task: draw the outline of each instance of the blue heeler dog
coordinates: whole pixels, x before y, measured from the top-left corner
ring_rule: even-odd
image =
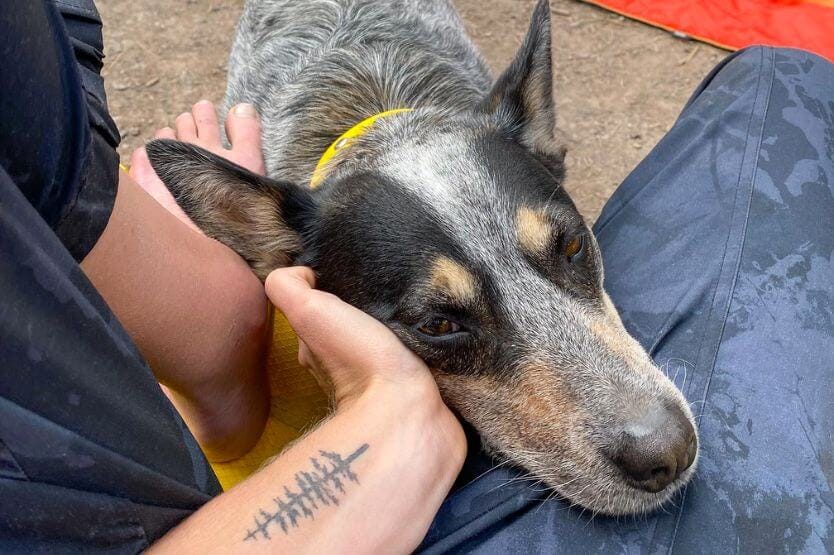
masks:
[[[597,242],[563,187],[565,150],[555,138],[549,1],[538,2],[526,39],[511,66],[494,81],[449,0],[248,0],[230,58],[227,106],[246,101],[255,104],[262,116],[267,178],[258,176],[195,147],[171,141],[156,141],[147,146],[153,166],[195,224],[239,253],[262,279],[273,268],[295,263],[309,264],[317,271],[319,285],[384,322],[432,368],[446,402],[477,429],[489,451],[530,472],[566,498],[593,511],[615,515],[644,512],[662,504],[692,476],[699,448],[694,423],[686,400],[624,328],[603,287],[603,271]]]

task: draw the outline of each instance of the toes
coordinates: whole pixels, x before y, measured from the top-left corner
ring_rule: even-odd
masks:
[[[245,167],[251,171],[258,173],[264,173],[263,155],[261,149],[261,124],[253,105],[245,103],[237,105],[231,109],[226,121],[226,131],[236,159]]]
[[[177,138],[182,141],[189,142],[193,142],[197,140],[197,130],[196,123],[191,112],[185,112],[176,118],[175,125]]]
[[[193,118],[196,124],[196,133],[202,144],[208,147],[213,147],[220,148],[220,136],[219,125],[216,111],[214,106],[210,101],[202,100],[193,106],[192,110]]]
[[[260,121],[253,105],[246,103],[236,105],[230,110],[226,122],[226,131],[234,150],[242,149],[240,150],[254,149],[260,152],[261,140],[260,130],[261,131]]]
[[[176,134],[173,129],[169,127],[164,128],[160,129],[155,133],[154,138],[157,139],[165,139],[176,140]]]

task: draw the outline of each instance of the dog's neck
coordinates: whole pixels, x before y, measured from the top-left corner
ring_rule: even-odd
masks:
[[[435,111],[454,113],[472,108],[487,93],[492,81],[485,64],[465,34],[459,19],[445,2],[431,2],[428,8],[421,0],[382,2],[371,0],[355,0],[336,3],[324,0],[250,0],[245,9],[230,60],[227,105],[247,101],[255,103],[262,115],[265,157],[268,175],[307,184],[322,154],[342,133],[372,115],[395,108],[431,108]]]

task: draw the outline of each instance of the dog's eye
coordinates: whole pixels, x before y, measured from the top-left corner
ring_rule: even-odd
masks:
[[[584,244],[584,240],[582,235],[577,235],[565,243],[563,252],[568,258],[572,259],[578,255],[583,251]]]
[[[436,317],[420,325],[417,329],[419,332],[432,337],[438,337],[450,335],[458,332],[461,330],[461,326],[457,323],[445,318],[440,317]]]

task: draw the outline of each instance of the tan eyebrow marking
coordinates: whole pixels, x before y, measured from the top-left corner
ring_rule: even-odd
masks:
[[[552,228],[543,210],[523,206],[518,209],[516,216],[517,238],[520,246],[530,254],[543,254],[546,250],[551,240],[553,233]]]
[[[434,261],[430,277],[430,284],[432,288],[446,293],[454,299],[465,301],[471,301],[476,299],[478,291],[477,280],[468,270],[458,263],[444,256],[442,256]]]

